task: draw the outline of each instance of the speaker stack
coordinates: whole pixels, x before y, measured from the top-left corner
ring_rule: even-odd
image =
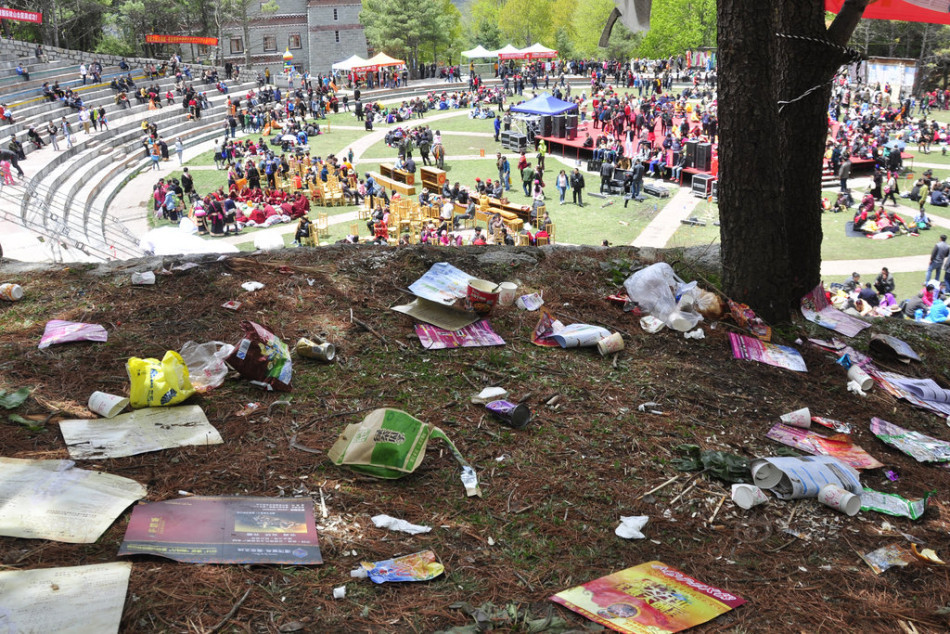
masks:
[[[695,140],[688,140],[685,144],[686,160],[685,167],[692,168],[696,166],[697,154],[697,149],[700,141]]]
[[[565,131],[565,138],[568,140],[575,140],[577,137],[577,127],[569,125]]]
[[[554,123],[553,121],[553,117],[549,115],[545,115],[541,117],[541,136],[552,136]]]
[[[555,115],[554,118],[554,125],[553,136],[560,138],[564,138],[566,134],[566,117],[563,115]]]
[[[709,143],[700,143],[696,149],[696,160],[695,167],[702,171],[710,171],[712,164],[712,145]]]

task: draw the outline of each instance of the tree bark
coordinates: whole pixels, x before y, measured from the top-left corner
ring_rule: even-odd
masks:
[[[720,117],[720,174],[719,197],[724,289],[729,296],[747,303],[768,321],[786,321],[797,307],[802,296],[820,282],[821,240],[820,182],[827,129],[827,107],[836,70],[848,57],[844,47],[869,0],[848,0],[831,26],[825,30],[823,1],[815,0],[776,3],[765,8],[755,0],[721,0],[718,5],[720,65],[719,109]]]

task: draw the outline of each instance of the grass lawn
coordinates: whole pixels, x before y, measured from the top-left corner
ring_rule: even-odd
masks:
[[[690,215],[706,221],[706,226],[698,226],[681,224],[667,244],[667,248],[671,248],[708,245],[714,243],[718,243],[720,239],[720,227],[714,224],[720,219],[717,203],[701,202]]]
[[[473,136],[444,135],[442,139],[446,154],[446,161],[450,163],[452,156],[459,156],[478,155],[480,150],[484,149],[488,158],[501,149],[500,143],[495,143],[493,138]],[[395,159],[398,152],[397,148],[388,146],[382,139],[365,150],[362,160],[381,161],[391,161]],[[417,148],[413,152],[413,157],[417,163],[421,163],[420,155]]]

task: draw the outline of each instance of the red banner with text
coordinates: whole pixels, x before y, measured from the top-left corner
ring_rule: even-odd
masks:
[[[42,23],[42,13],[33,12],[16,9],[6,8],[0,8],[0,19],[6,19],[29,22],[36,23]]]
[[[146,37],[146,43],[158,43],[162,44],[175,43],[196,44],[208,46],[216,46],[218,43],[218,39],[213,37],[186,36],[172,35],[166,35],[148,34]]]

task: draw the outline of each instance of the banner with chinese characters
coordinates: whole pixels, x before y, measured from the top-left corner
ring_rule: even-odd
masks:
[[[134,508],[119,555],[149,554],[189,563],[270,564],[312,565],[322,563],[317,534],[312,500],[308,498],[223,497],[190,497],[139,505]]]
[[[38,12],[25,11],[17,9],[7,8],[0,8],[0,19],[6,19],[36,23],[42,23],[42,13]]]
[[[146,43],[173,44],[179,43],[192,44],[196,44],[208,46],[217,46],[219,40],[214,37],[168,35],[148,34],[146,37]]]

